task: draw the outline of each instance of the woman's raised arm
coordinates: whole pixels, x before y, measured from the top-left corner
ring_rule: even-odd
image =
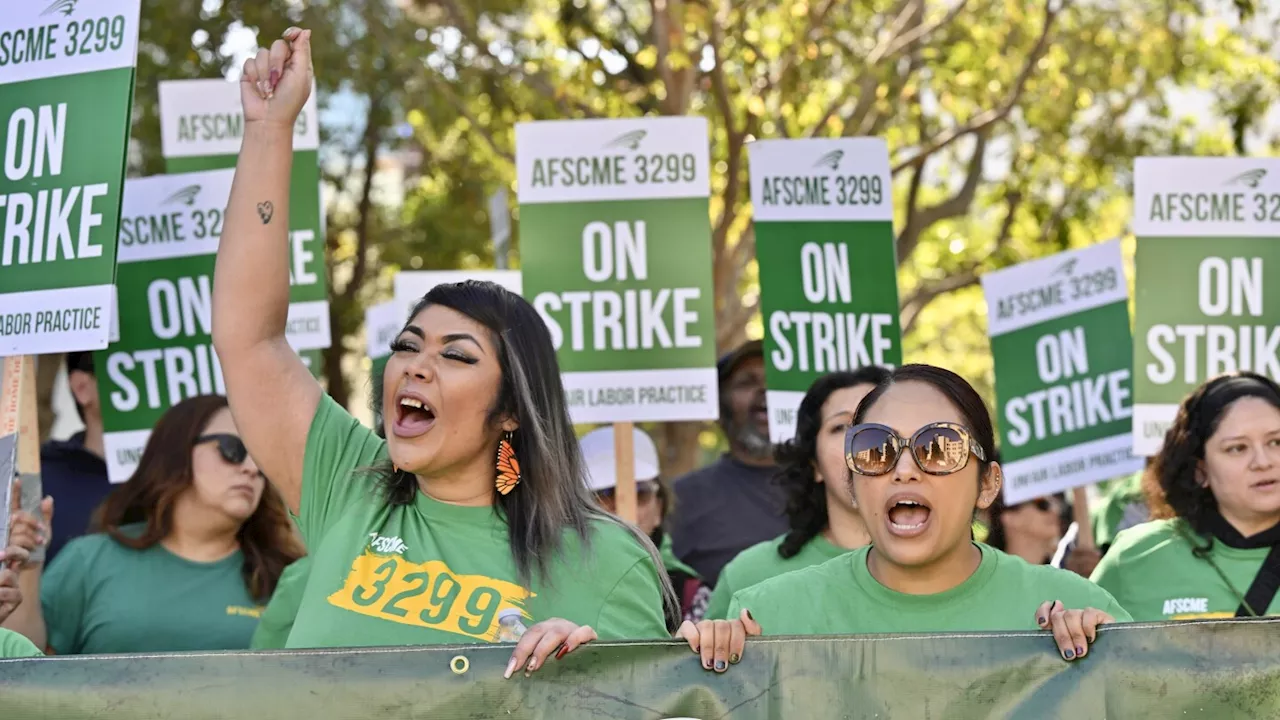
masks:
[[[291,28],[267,50],[262,50],[245,64],[240,86],[244,113],[244,131],[224,227],[217,254],[213,303],[213,340],[222,368],[231,410],[249,452],[295,514],[299,511],[304,453],[309,428],[323,392],[286,340],[289,287],[288,218],[293,126],[312,88],[310,32]]]

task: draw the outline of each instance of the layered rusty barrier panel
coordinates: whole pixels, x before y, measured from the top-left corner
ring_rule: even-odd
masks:
[[[113,720],[233,718],[323,720],[430,718],[435,720],[551,718],[744,720],[834,718],[846,719],[1111,718],[1280,719],[1280,618],[1115,626],[1103,632],[1085,659],[1068,664],[1057,655],[1049,634],[1019,633],[752,639],[740,663],[721,675],[704,670],[687,646],[672,642],[591,644],[525,678],[522,674],[503,680],[511,646],[486,646],[61,657],[0,661],[0,720]]]

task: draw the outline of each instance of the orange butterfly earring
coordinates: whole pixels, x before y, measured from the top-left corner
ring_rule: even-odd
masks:
[[[507,495],[518,485],[521,479],[520,469],[514,448],[510,442],[513,436],[512,432],[508,431],[500,441],[498,447],[496,466],[495,488],[500,495]]]

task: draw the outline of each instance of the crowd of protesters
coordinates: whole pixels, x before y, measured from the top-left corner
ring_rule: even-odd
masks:
[[[506,674],[529,673],[593,640],[683,637],[708,670],[722,672],[740,660],[752,636],[1043,629],[1066,661],[1086,656],[1101,624],[1130,621],[1267,615],[1280,609],[1280,387],[1266,377],[1243,371],[1210,380],[1184,400],[1162,449],[1140,476],[1117,479],[1094,512],[1094,542],[1075,547],[1066,499],[1055,494],[1006,507],[992,417],[970,382],[945,369],[921,364],[830,373],[813,384],[798,408],[795,438],[776,446],[769,441],[762,346],[754,341],[727,353],[717,365],[726,454],[683,478],[662,478],[656,445],[635,429],[636,525],[616,517],[613,427],[575,436],[550,335],[535,310],[519,296],[488,282],[437,285],[413,310],[374,389],[382,428],[368,429],[325,393],[287,343],[289,182],[293,124],[311,88],[309,32],[292,29],[244,66],[244,138],[217,260],[212,322],[228,395],[194,397],[171,408],[156,425],[134,475],[119,487],[107,484],[94,369],[86,353],[67,356],[68,379],[86,430],[70,439],[47,443],[42,454],[45,499],[39,517],[14,509],[0,564],[0,656],[512,642]]]

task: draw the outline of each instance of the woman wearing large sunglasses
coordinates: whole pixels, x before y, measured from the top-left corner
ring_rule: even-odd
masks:
[[[94,520],[96,533],[70,541],[49,566],[40,594],[50,650],[59,654],[117,653],[248,648],[262,609],[270,597],[283,570],[301,554],[281,499],[266,487],[265,480],[240,440],[224,396],[202,396],[185,400],[167,411],[154,427],[134,475],[105,499]]]
[[[849,488],[871,536],[871,545],[818,565],[776,577],[734,594],[727,620],[699,629],[687,623],[681,633],[695,650],[714,661],[740,654],[745,635],[788,635],[987,631],[1051,629],[1063,659],[1073,660],[1086,654],[1100,624],[1131,619],[1107,592],[1074,573],[1029,563],[973,541],[970,527],[976,510],[988,508],[1002,489],[999,464],[987,460],[995,455],[992,421],[980,397],[966,381],[948,370],[924,365],[909,365],[898,368],[862,401],[846,435],[846,462],[853,473]]]

